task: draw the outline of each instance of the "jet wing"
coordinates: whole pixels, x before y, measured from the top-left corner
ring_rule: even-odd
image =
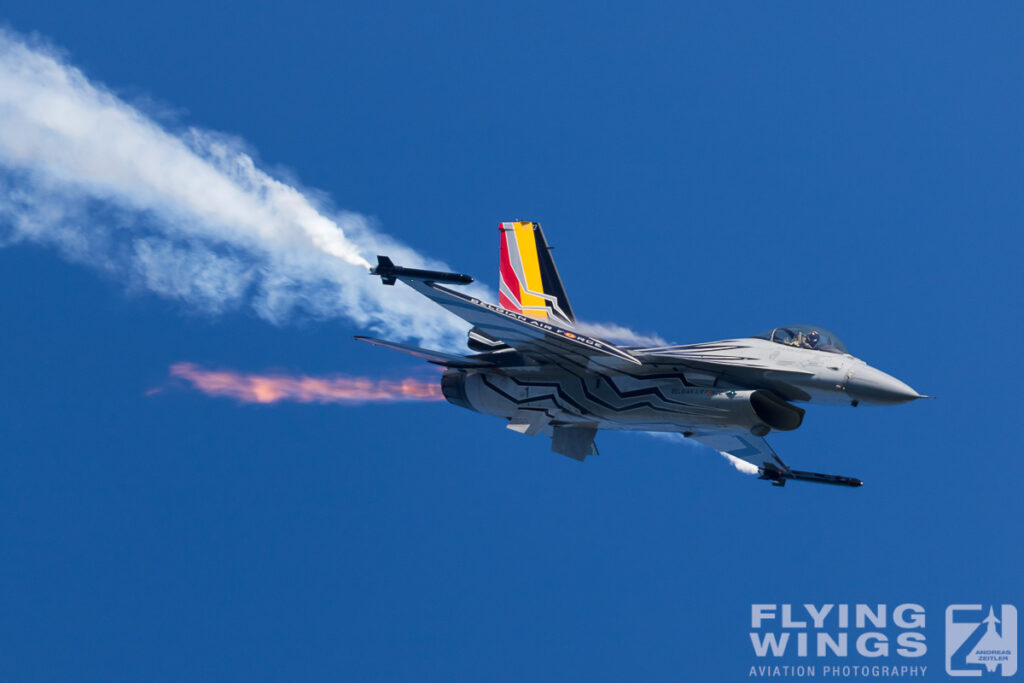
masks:
[[[718,451],[724,455],[742,460],[757,468],[759,478],[771,481],[775,486],[784,486],[787,480],[794,480],[854,487],[863,485],[862,481],[856,478],[790,469],[763,437],[755,437],[748,432],[736,430],[734,431],[710,431],[691,434],[691,438]]]
[[[537,320],[446,288],[433,281],[398,275],[400,279],[417,291],[473,325],[485,334],[509,345],[533,360],[543,363],[559,359],[583,365],[596,364],[610,366],[621,366],[623,362],[640,366],[642,362],[626,351],[610,343],[581,334],[572,329],[544,320]]]
[[[725,455],[740,459],[760,469],[771,466],[781,469],[788,469],[764,438],[751,435],[748,431],[716,431],[694,433],[691,438]]]

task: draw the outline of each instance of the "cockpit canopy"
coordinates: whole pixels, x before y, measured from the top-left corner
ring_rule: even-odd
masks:
[[[780,327],[764,333],[756,335],[752,338],[764,339],[788,346],[799,348],[816,350],[842,354],[849,354],[848,350],[836,335],[821,327],[809,325],[794,325],[785,327]]]

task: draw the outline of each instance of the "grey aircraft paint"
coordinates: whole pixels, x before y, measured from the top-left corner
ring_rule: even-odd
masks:
[[[599,429],[679,433],[747,463],[764,478],[781,487],[789,479],[860,487],[858,479],[789,469],[763,437],[771,432],[798,429],[806,411],[797,404],[864,405],[896,405],[924,397],[906,384],[852,356],[833,333],[816,326],[781,327],[756,337],[686,345],[651,347],[621,347],[581,333],[562,315],[542,321],[438,285],[438,279],[457,284],[473,280],[469,276],[402,269],[383,257],[386,269],[376,268],[386,285],[400,280],[474,326],[467,342],[481,353],[461,356],[361,336],[356,339],[408,353],[445,367],[441,388],[449,403],[507,420],[507,428],[531,436],[543,433],[551,437],[553,451],[581,461],[598,452],[594,440]]]

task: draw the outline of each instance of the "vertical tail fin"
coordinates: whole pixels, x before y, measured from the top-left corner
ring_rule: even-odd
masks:
[[[575,324],[575,318],[539,223],[533,222],[502,222],[499,226],[501,236],[500,263],[499,302],[503,308],[533,318],[571,325]]]

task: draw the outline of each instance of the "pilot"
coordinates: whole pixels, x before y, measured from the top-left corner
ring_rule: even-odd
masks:
[[[818,345],[820,338],[819,332],[817,330],[813,330],[808,333],[805,339],[805,348],[816,349]]]

